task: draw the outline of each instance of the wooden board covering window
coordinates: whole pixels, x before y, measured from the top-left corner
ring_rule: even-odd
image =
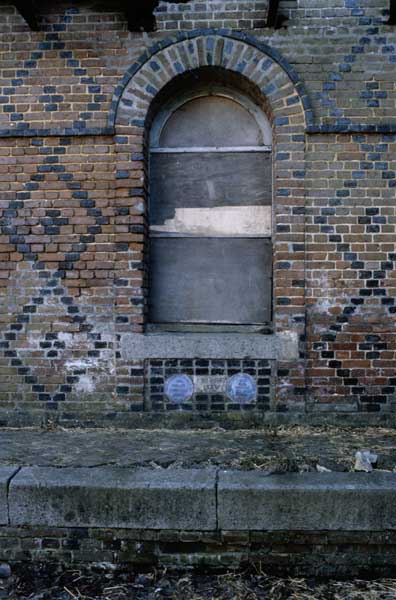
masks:
[[[154,324],[217,324],[254,325],[267,324],[271,321],[272,291],[272,156],[269,150],[270,132],[265,117],[250,105],[249,110],[228,97],[210,95],[197,98],[183,104],[173,112],[166,122],[162,120],[153,130],[153,145],[150,161],[150,270],[149,321]]]
[[[156,238],[151,241],[151,250],[150,321],[154,323],[223,323],[248,324],[265,323],[271,321],[271,280],[272,245],[269,239],[197,238]]]

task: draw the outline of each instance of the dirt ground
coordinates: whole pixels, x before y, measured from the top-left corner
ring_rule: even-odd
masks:
[[[301,426],[281,426],[249,430],[223,430],[219,428],[203,430],[70,430],[59,428],[13,430],[9,429],[0,429],[0,464],[24,466],[30,465],[49,466],[96,466],[115,465],[127,467],[180,468],[202,468],[212,466],[236,469],[260,469],[275,472],[293,471],[298,472],[319,470],[324,467],[333,471],[353,471],[355,451],[368,449],[378,455],[377,469],[396,471],[396,440],[395,429],[375,427],[360,428],[325,426],[321,427]]]
[[[349,581],[284,578],[272,577],[260,572],[239,574],[229,573],[218,575],[193,574],[189,572],[170,573],[165,571],[144,573],[135,573],[131,572],[118,574],[109,571],[98,569],[93,572],[82,572],[78,570],[64,570],[50,566],[34,565],[28,566],[24,565],[14,569],[11,579],[0,581],[0,598],[11,600],[155,600],[165,599],[180,600],[253,600],[258,599],[289,600],[394,600],[396,596],[396,580],[386,579],[370,581],[359,580]]]
[[[396,438],[394,429],[374,427],[369,428],[289,426],[248,430],[225,431],[219,428],[203,430],[68,430],[57,427],[18,430],[4,429],[0,431],[0,465],[80,466],[118,465],[126,467],[175,468],[202,468],[210,466],[238,469],[261,469],[270,472],[303,471],[317,471],[319,466],[335,471],[352,471],[356,451],[368,449],[378,454],[377,469],[396,471]],[[115,573],[104,565],[91,571],[68,570],[58,566],[31,563],[14,567],[11,579],[0,580],[0,599],[21,600],[155,600],[165,598],[177,600],[253,600],[257,599],[292,600],[396,600],[396,579],[339,581],[335,580],[323,581],[317,579],[272,577],[260,572],[216,574],[180,573],[161,571]]]

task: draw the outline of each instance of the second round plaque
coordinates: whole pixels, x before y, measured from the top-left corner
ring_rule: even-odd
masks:
[[[229,378],[227,382],[226,391],[227,395],[233,402],[241,404],[246,404],[254,402],[256,400],[257,392],[257,388],[256,381],[249,375],[245,373],[238,373]]]

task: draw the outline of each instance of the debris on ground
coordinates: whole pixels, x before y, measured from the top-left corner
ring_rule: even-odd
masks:
[[[77,568],[65,569],[51,565],[21,565],[8,590],[8,600],[158,600],[162,599],[183,600],[253,600],[260,599],[283,600],[393,600],[396,596],[396,579],[360,580],[323,580],[312,578],[275,577],[260,571],[240,573],[231,572],[217,575],[184,571],[178,572],[163,570],[145,573],[133,572],[119,572],[103,569],[81,571]]]
[[[217,427],[205,429],[140,429],[130,430],[115,428],[106,430],[88,429],[45,431],[36,428],[16,430],[3,428],[0,433],[0,465],[72,467],[116,466],[125,467],[141,467],[161,469],[217,467],[227,469],[260,470],[267,473],[302,472],[318,472],[317,465],[334,472],[354,472],[355,454],[365,448],[378,456],[377,469],[392,471],[396,468],[396,438],[394,429],[378,427],[343,427],[326,425],[318,426],[285,426],[227,430]]]
[[[331,469],[329,469],[321,465],[317,464],[316,467],[317,472],[322,473],[331,472]]]
[[[367,450],[357,451],[355,455],[355,459],[354,470],[357,471],[368,472],[372,472],[374,467],[372,466],[377,463],[378,459],[378,455]]]

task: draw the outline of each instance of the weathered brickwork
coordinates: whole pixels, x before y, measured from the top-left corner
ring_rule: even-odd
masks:
[[[267,1],[260,1],[160,3],[155,11],[156,32],[130,33],[125,15],[111,7],[94,10],[91,2],[66,2],[42,4],[37,16],[40,31],[32,31],[11,3],[0,8],[0,261],[1,326],[0,389],[1,423],[28,423],[33,415],[86,423],[100,415],[106,420],[152,410],[147,400],[148,379],[145,361],[127,359],[121,350],[125,334],[145,332],[149,278],[147,271],[148,136],[150,123],[162,99],[169,97],[190,72],[199,78],[204,71],[227,81],[259,104],[273,126],[274,210],[273,337],[299,339],[299,354],[279,353],[274,362],[272,390],[259,411],[298,412],[309,411],[392,412],[396,395],[395,358],[395,274],[396,88],[395,82],[396,42],[395,26],[388,25],[389,0],[340,0],[330,6],[325,0],[281,0],[282,28],[266,28]],[[201,411],[215,408],[206,401]]]
[[[312,391],[311,402],[319,401],[318,410],[331,410],[333,401],[343,410],[381,411],[394,409],[396,397],[395,359],[396,343],[395,315],[396,282],[395,223],[396,135],[333,135],[330,144],[328,137],[314,137],[308,149],[307,194],[307,260],[308,294],[307,303],[309,351],[308,384]]]
[[[188,30],[211,27],[216,28],[252,29],[261,28],[265,26],[268,9],[268,0],[220,1],[208,1],[194,0],[183,4],[160,2],[155,12],[157,28],[161,30]]]
[[[77,528],[68,530],[54,527],[21,528],[1,527],[0,532],[0,559],[12,563],[30,561],[79,566],[105,562],[120,568],[138,568],[157,567],[186,568],[191,567],[215,569],[238,568],[255,565],[264,571],[281,575],[348,576],[393,576],[396,560],[396,542],[394,532],[334,532],[296,531],[278,532],[242,531],[204,532],[200,531],[99,529]]]
[[[86,3],[66,2],[46,7],[38,16],[41,32],[31,32],[13,6],[2,5],[1,22],[1,49],[3,53],[0,104],[0,130],[12,129],[25,130],[59,129],[79,132],[105,126],[113,92],[128,68],[144,50],[167,35],[190,30],[183,26],[183,18],[175,21],[177,26],[169,33],[158,28],[157,33],[141,34],[128,32],[125,16],[120,12],[93,12]],[[310,92],[310,97],[316,111],[317,123],[329,126],[363,126],[395,123],[394,106],[395,94],[393,73],[395,61],[394,28],[386,25],[389,13],[389,0],[357,1],[342,0],[329,8],[328,3],[320,0],[295,2],[283,0],[280,12],[288,17],[288,29],[254,29],[255,39],[268,42],[293,65]],[[166,8],[166,13],[177,8],[182,15],[190,4],[163,3],[156,11]],[[252,31],[250,24],[243,28],[235,23],[227,29]],[[250,15],[261,2],[251,0]],[[207,0],[206,7],[219,5],[218,0]],[[236,11],[239,17],[243,17],[243,11]],[[227,3],[231,8],[239,3]],[[211,20],[208,27],[216,28]]]
[[[114,231],[118,216],[114,185],[114,144],[112,139],[83,137],[76,146],[70,138],[2,139],[1,155],[7,163],[2,178],[2,228],[1,245],[2,271],[1,287],[3,295],[1,319],[4,327],[1,344],[3,353],[1,399],[8,406],[14,406],[18,399],[24,403],[45,402],[49,408],[54,408],[70,394],[80,398],[95,387],[94,378],[102,390],[96,397],[107,398],[113,391],[114,353],[114,329],[113,318],[116,239]]]

